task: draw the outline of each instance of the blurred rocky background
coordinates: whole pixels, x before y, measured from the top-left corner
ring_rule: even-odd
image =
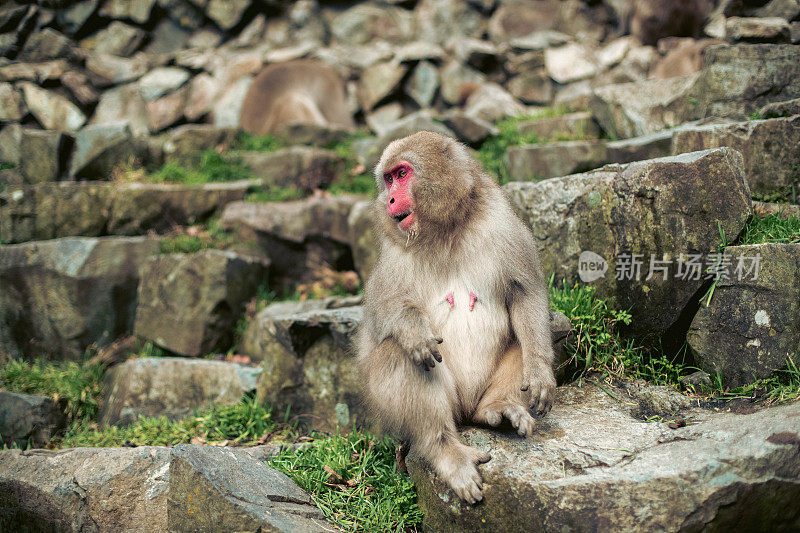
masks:
[[[0,529],[155,530],[414,530],[424,523],[438,531],[515,530],[523,520],[533,530],[603,530],[800,529],[800,374],[800,0],[389,0],[360,2],[313,0],[42,0],[0,4],[0,438],[8,450],[0,452]],[[357,465],[382,449],[382,468],[393,469],[392,447],[367,435],[349,342],[361,318],[360,292],[378,253],[369,212],[375,161],[389,141],[420,130],[434,130],[464,142],[500,183],[537,238],[546,276],[552,276],[552,336],[558,351],[559,403],[530,442],[502,432],[470,428],[464,437],[496,457],[485,467],[486,502],[473,509],[459,505],[419,460],[408,460],[419,498],[407,477],[363,479],[325,454],[310,460],[304,450],[358,449]],[[606,275],[586,282],[579,274],[586,250],[606,261]],[[364,519],[352,502],[406,502]],[[721,275],[758,256],[756,279]],[[615,276],[636,255],[644,259],[640,276]],[[192,496],[212,511],[193,515]],[[128,448],[59,450],[67,446],[115,446]]]

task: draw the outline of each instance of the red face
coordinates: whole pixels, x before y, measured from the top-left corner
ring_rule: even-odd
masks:
[[[410,163],[402,161],[389,170],[382,175],[388,190],[387,209],[389,216],[397,221],[399,228],[407,233],[416,220],[414,209],[414,204],[411,190],[414,179],[413,169]]]

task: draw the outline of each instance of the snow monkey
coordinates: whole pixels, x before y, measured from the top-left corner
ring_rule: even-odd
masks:
[[[549,325],[548,295],[532,234],[513,211],[503,192],[462,144],[440,134],[423,131],[392,142],[383,153],[375,172],[379,192],[374,207],[382,235],[380,257],[365,289],[365,314],[355,342],[367,406],[387,430],[394,432],[422,456],[462,499],[472,504],[482,499],[482,479],[475,465],[490,460],[490,454],[460,443],[455,424],[470,422],[498,426],[505,416],[521,436],[531,435],[534,424],[529,408],[545,415],[551,408],[556,384],[552,368],[553,354]]]
[[[263,69],[254,79],[243,101],[241,113],[241,124],[243,129],[249,133],[259,135],[278,133],[283,126],[295,124],[332,125],[351,129],[354,124],[347,106],[344,83],[334,68],[319,61],[309,60],[295,60],[270,65]]]

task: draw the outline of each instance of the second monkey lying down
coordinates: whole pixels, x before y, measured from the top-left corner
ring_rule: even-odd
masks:
[[[384,151],[375,173],[379,193],[374,203],[382,237],[380,257],[365,289],[365,315],[355,343],[368,408],[386,429],[398,435],[433,466],[436,472],[463,499],[471,503],[482,500],[482,479],[475,465],[490,460],[488,453],[460,443],[455,425],[469,422],[497,426],[505,416],[523,437],[532,433],[534,424],[529,408],[545,415],[551,408],[556,384],[552,368],[553,354],[549,326],[548,294],[531,232],[516,215],[497,184],[462,145],[444,135],[423,131],[391,143]]]

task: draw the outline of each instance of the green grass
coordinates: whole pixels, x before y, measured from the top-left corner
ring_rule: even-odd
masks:
[[[345,531],[361,531],[380,532],[413,531],[422,523],[422,514],[416,503],[416,495],[411,480],[397,470],[395,460],[395,443],[389,439],[378,439],[367,433],[354,432],[346,436],[335,435],[315,440],[310,446],[294,450],[285,450],[270,461],[270,465],[288,475],[302,488],[312,494],[315,502],[325,514],[327,518]]]
[[[340,141],[330,144],[327,148],[337,153],[337,155],[345,160],[345,169],[338,177],[327,189],[333,194],[361,194],[373,196],[376,192],[376,187],[374,178],[369,169],[359,164],[353,154],[352,146],[355,141],[369,136],[365,133],[361,132],[357,132]]]
[[[11,359],[0,364],[0,381],[3,387],[13,392],[41,395],[64,401],[66,405],[66,412],[72,420],[95,418],[98,411],[98,403],[104,371],[100,365],[81,364],[76,362],[49,362],[41,360],[28,362],[17,359]]]
[[[180,229],[163,238],[160,243],[160,254],[193,253],[207,249],[224,249],[234,243],[234,236],[226,232],[221,226],[219,219],[213,218],[208,221],[206,225],[198,225]]]
[[[242,163],[240,159],[234,155],[221,154],[213,150],[207,150],[199,154],[196,161],[188,166],[184,166],[173,162],[167,163],[153,173],[147,176],[148,180],[154,183],[176,183],[193,185],[217,182],[228,182],[248,179],[252,178],[252,173],[248,167]]]
[[[786,216],[780,213],[766,215],[762,217],[754,216],[747,222],[737,244],[743,245],[769,243],[796,243],[800,242],[800,218],[796,216]]]
[[[550,287],[551,308],[565,314],[572,322],[575,339],[567,345],[569,358],[568,369],[574,377],[589,373],[595,373],[622,378],[640,378],[661,385],[677,385],[681,377],[689,373],[689,369],[682,362],[682,354],[673,359],[666,356],[657,343],[646,345],[620,334],[622,326],[630,324],[631,316],[627,311],[613,309],[606,300],[597,297],[595,287],[578,284],[571,285],[564,283],[555,286],[551,276]]]
[[[766,405],[779,404],[800,400],[800,370],[796,364],[796,355],[787,357],[787,364],[785,368],[775,372],[768,378],[758,380],[753,383],[731,389],[724,386],[722,372],[718,372],[711,376],[712,382],[710,389],[701,391],[723,400],[741,399],[756,400]]]
[[[248,151],[267,152],[275,151],[286,146],[286,143],[281,139],[273,135],[256,136],[245,132],[240,132],[233,146],[234,150]]]
[[[511,181],[504,161],[504,156],[509,147],[543,143],[547,141],[533,132],[524,134],[519,131],[519,125],[524,122],[562,116],[574,112],[571,108],[564,106],[543,108],[535,113],[502,119],[494,125],[498,128],[499,133],[488,138],[482,143],[476,154],[477,158],[488,172],[494,176],[501,184]],[[564,136],[555,140],[567,140],[575,137]]]
[[[0,171],[9,170],[13,169],[17,166],[15,164],[10,162],[0,161]]]
[[[226,441],[231,445],[254,444],[279,431],[291,436],[291,431],[275,422],[271,410],[259,404],[255,399],[246,397],[237,403],[229,406],[214,405],[208,408],[197,411],[194,416],[182,420],[172,421],[163,416],[159,417],[140,417],[136,423],[126,427],[111,426],[101,427],[95,423],[87,420],[78,421],[70,426],[59,444],[63,447],[107,447],[129,445],[159,445],[168,446],[191,442],[194,437],[208,443],[221,443]]]

